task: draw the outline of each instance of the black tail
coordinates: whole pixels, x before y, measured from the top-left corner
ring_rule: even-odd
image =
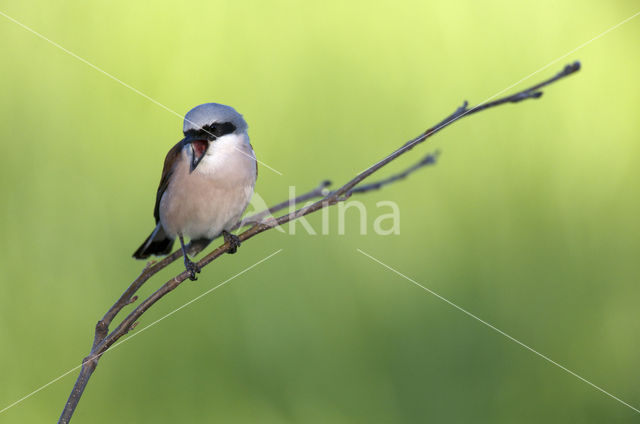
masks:
[[[152,255],[161,256],[169,254],[171,251],[175,240],[168,237],[159,223],[151,234],[135,252],[134,251],[133,257],[137,259],[145,259]]]

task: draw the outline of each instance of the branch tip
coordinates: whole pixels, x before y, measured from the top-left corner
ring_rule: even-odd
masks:
[[[561,73],[565,74],[569,75],[568,74],[579,71],[581,68],[581,63],[580,61],[576,61],[572,63],[567,65],[566,65],[564,69]]]
[[[439,155],[439,151],[437,151],[433,153],[430,153],[423,158],[419,163],[421,165],[431,165],[436,163]]]

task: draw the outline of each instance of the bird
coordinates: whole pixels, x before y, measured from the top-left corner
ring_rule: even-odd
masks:
[[[230,106],[217,103],[205,103],[192,108],[184,117],[183,130],[184,138],[169,150],[165,159],[154,208],[155,228],[132,256],[137,259],[145,259],[152,255],[162,256],[170,253],[177,237],[180,242],[185,266],[191,280],[196,280],[196,273],[200,272],[198,265],[190,260],[184,238],[189,237],[192,246],[206,247],[213,239],[221,235],[230,244],[229,253],[235,253],[241,242],[231,231],[246,209],[253,194],[258,171],[256,158],[248,134],[248,126],[242,115]]]

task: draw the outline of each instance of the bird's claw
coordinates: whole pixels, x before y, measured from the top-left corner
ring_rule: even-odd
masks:
[[[193,281],[197,280],[196,274],[201,272],[201,270],[199,266],[195,263],[189,260],[190,259],[185,259],[185,267],[186,269],[189,273],[189,279]]]
[[[241,242],[238,236],[233,234],[226,231],[223,231],[223,236],[226,243],[229,243],[230,247],[228,251],[229,254],[233,254],[237,252],[238,247],[240,247],[241,243]]]

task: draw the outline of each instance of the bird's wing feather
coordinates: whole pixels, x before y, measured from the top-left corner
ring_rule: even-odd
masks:
[[[169,150],[165,159],[161,179],[158,187],[154,211],[154,216],[157,224],[160,220],[159,209],[161,200],[163,195],[169,184],[174,167],[175,164],[180,155],[184,144],[182,140]]]

